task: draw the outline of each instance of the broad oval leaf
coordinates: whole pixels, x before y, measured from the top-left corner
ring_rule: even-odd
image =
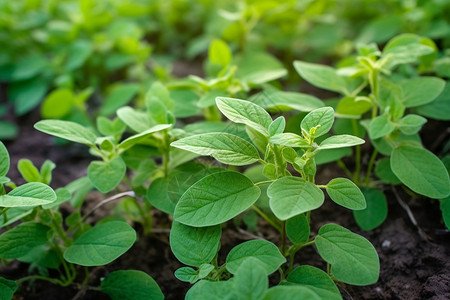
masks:
[[[126,165],[122,158],[119,156],[109,161],[95,161],[91,162],[88,168],[87,173],[89,179],[94,186],[102,193],[106,193],[114,189],[122,180],[125,175],[126,171]]]
[[[81,125],[77,123],[69,121],[59,120],[42,120],[33,125],[36,129],[45,133],[75,142],[84,144],[89,145],[94,145],[97,137],[93,132]]]
[[[346,83],[344,79],[337,73],[336,69],[327,66],[316,64],[299,61],[294,61],[294,66],[296,70],[300,76],[311,84],[320,88],[333,91],[340,93],[346,94]]]
[[[173,125],[169,124],[158,124],[138,134],[132,136],[126,139],[119,144],[118,148],[122,150],[125,150],[144,139],[148,136],[156,132],[158,132],[171,127]]]
[[[264,91],[252,97],[252,102],[266,109],[271,108],[281,109],[286,110],[285,107],[295,110],[303,112],[309,112],[315,109],[323,107],[324,105],[322,101],[315,97],[307,94],[293,92],[279,91]]]
[[[170,234],[170,246],[175,257],[184,264],[192,266],[198,267],[204,264],[210,263],[218,251],[221,237],[221,229],[220,225],[205,227],[193,227],[185,225],[175,221],[173,222]]]
[[[443,91],[436,99],[429,103],[425,105],[417,107],[417,112],[424,116],[432,119],[441,120],[450,120],[450,81],[447,81],[446,85]]]
[[[270,124],[269,128],[269,132],[270,136],[272,136],[283,132],[285,128],[286,122],[285,118],[282,116],[281,116],[277,118]]]
[[[310,147],[310,146],[306,140],[300,136],[294,133],[280,133],[270,137],[269,141],[274,144],[290,147],[295,147],[306,148]]]
[[[356,210],[361,210],[366,208],[366,203],[365,198],[363,194],[356,184],[354,184],[351,180],[344,178],[336,178],[327,183],[326,190],[331,199],[336,203],[340,205],[349,209]]]
[[[389,120],[388,115],[381,115],[371,120],[370,124],[369,125],[368,131],[370,139],[374,140],[382,137],[385,136],[395,130],[395,125]]]
[[[188,282],[192,284],[198,281],[199,280],[204,278],[209,275],[209,274],[214,268],[214,266],[210,264],[203,264],[199,266],[198,270],[194,270],[193,268],[187,267],[182,267],[178,269],[174,272],[175,277],[180,280],[183,281]]]
[[[332,136],[326,139],[320,143],[319,148],[320,149],[332,149],[349,147],[359,145],[364,143],[366,142],[362,139],[358,137],[344,134],[345,135],[338,135]]]
[[[6,176],[7,172],[8,173],[10,166],[10,159],[9,154],[4,144],[0,141],[0,177]]]
[[[14,281],[5,279],[5,278],[0,277],[0,299],[3,300],[8,300],[12,299],[14,294],[18,287],[17,283]]]
[[[236,299],[243,300],[259,300],[263,298],[268,288],[269,284],[268,278],[265,270],[261,263],[257,258],[250,257],[243,261],[237,270],[233,279],[233,291],[236,295]]]
[[[387,216],[388,210],[388,206],[386,198],[384,194],[380,190],[376,189],[363,189],[362,191],[365,197],[367,206],[365,209],[361,210],[353,211],[354,218],[359,227],[364,230],[369,231],[374,229],[383,223]]]
[[[154,279],[144,272],[137,270],[118,270],[120,271],[115,271],[107,275],[105,279],[101,283],[101,291],[109,295],[112,300],[146,300],[150,299],[155,300],[163,300],[164,296],[160,288]]]
[[[327,133],[331,128],[334,122],[334,112],[333,108],[329,107],[324,107],[312,111],[305,116],[301,122],[301,128],[309,133],[312,128],[319,126],[315,132],[315,137],[318,137]]]
[[[290,285],[279,285],[269,289],[265,296],[262,300],[278,300],[297,299],[320,300],[322,300],[322,298],[310,288],[302,286]]]
[[[235,296],[233,292],[233,285],[231,280],[225,281],[217,281],[201,280],[189,289],[185,296],[185,300],[234,300]]]
[[[236,123],[241,123],[249,126],[266,136],[269,136],[268,129],[272,121],[271,116],[261,107],[251,102],[243,100],[238,99],[221,97],[216,97],[216,104],[219,109],[227,118]]]
[[[223,163],[233,165],[247,165],[255,162],[260,158],[257,149],[251,144],[245,140],[233,134],[212,132],[214,133],[208,133],[190,136],[181,139],[172,143],[171,146],[196,153],[202,155],[211,155],[217,160]]]
[[[55,193],[53,189],[46,185],[42,183],[34,182],[30,182],[32,183],[27,183],[16,188],[11,191],[6,195],[0,195],[0,207],[20,207],[35,206],[47,204],[55,202],[57,198]]]
[[[78,238],[74,242],[64,253],[64,257],[68,262],[78,264],[84,266],[98,266],[108,264],[129,250],[136,240],[136,233],[132,227],[125,222],[121,221],[112,221],[100,224],[99,224],[85,232]]]
[[[394,185],[397,185],[401,183],[401,182],[393,172],[391,168],[390,161],[390,157],[385,157],[377,161],[376,165],[375,170],[374,169],[376,175],[382,182]]]
[[[392,150],[391,161],[391,168],[395,175],[408,187],[415,192],[434,199],[439,199],[444,198],[450,194],[450,181],[448,173],[444,165],[441,160],[428,150],[406,145],[402,145]]]
[[[328,224],[321,227],[315,239],[315,244],[320,255],[327,263],[331,264],[331,271],[334,277],[340,281],[350,284],[357,285],[368,285],[377,282],[379,276],[380,268],[379,259],[376,251],[372,244],[365,238],[352,232],[344,227],[334,224]]]
[[[251,258],[259,260],[261,266],[264,270],[267,276],[276,271],[286,260],[276,245],[266,240],[251,240],[240,244],[234,247],[229,253],[226,259],[226,267],[229,272],[233,274],[236,274],[238,270],[245,260]]]
[[[141,132],[145,131],[150,128],[153,124],[148,113],[141,111],[135,110],[134,108],[127,106],[118,109],[116,113],[119,119],[123,121],[129,128],[136,132]]]
[[[310,234],[310,227],[309,223],[305,214],[301,214],[291,218],[287,220],[285,226],[286,230],[286,234],[289,239],[293,244],[297,244],[308,241]]]
[[[278,179],[269,186],[267,193],[270,198],[270,206],[275,216],[281,220],[286,220],[299,214],[316,209],[322,205],[324,201],[324,194],[319,188],[312,183],[298,177],[289,176]]]
[[[299,284],[307,287],[314,291],[321,299],[334,300],[342,300],[342,297],[336,285],[329,275],[323,271],[315,267],[307,265],[303,265],[296,268],[288,275],[287,280],[290,283]]]
[[[400,131],[407,135],[412,135],[418,133],[422,127],[427,121],[425,118],[418,115],[412,114],[408,114],[408,115],[399,120],[397,126]]]
[[[431,102],[437,97],[441,94],[444,89],[445,85],[445,80],[435,77],[431,77],[423,76],[409,79],[400,83],[401,88],[403,93],[403,98],[402,100],[407,108],[414,107],[426,104]]]
[[[198,181],[187,190],[180,199],[175,208],[174,217],[175,220],[186,225],[195,226],[199,227],[216,225],[227,221],[244,211],[254,204],[259,197],[260,193],[260,189],[253,184],[246,176],[236,172],[221,172],[209,175]]]
[[[0,235],[0,258],[7,259],[16,259],[24,256],[32,252],[37,248],[47,244],[48,241],[47,234],[50,229],[49,227],[39,223],[31,222],[27,222],[19,225],[10,230],[7,231]]]

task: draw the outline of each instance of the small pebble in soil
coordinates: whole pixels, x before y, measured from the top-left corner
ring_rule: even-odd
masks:
[[[389,248],[391,244],[391,241],[389,240],[384,240],[382,243],[382,247],[385,248]]]

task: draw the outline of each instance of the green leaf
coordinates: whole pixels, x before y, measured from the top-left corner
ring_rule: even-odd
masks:
[[[366,208],[366,202],[363,194],[360,190],[357,185],[350,180],[345,178],[336,178],[327,183],[326,190],[331,199],[336,203],[340,205],[349,209],[356,210],[360,210]]]
[[[177,279],[193,284],[199,280],[204,278],[209,275],[209,274],[214,268],[214,266],[210,264],[204,264],[200,265],[198,270],[194,270],[193,268],[187,267],[182,267],[176,270],[174,274]]]
[[[234,297],[232,281],[217,281],[201,280],[194,285],[185,295],[185,300],[233,300]]]
[[[267,193],[270,198],[270,206],[275,216],[281,220],[286,220],[297,215],[313,210],[321,206],[324,201],[324,193],[312,183],[308,182],[302,178],[290,176],[278,179],[269,186]]]
[[[380,190],[376,189],[363,189],[362,191],[365,197],[367,206],[365,209],[361,210],[353,211],[354,218],[360,228],[364,230],[369,231],[374,229],[383,223],[387,216],[388,208],[387,201],[385,196]]]
[[[248,101],[237,99],[220,97],[216,97],[216,104],[219,109],[227,118],[236,123],[241,123],[251,127],[266,136],[269,136],[268,130],[272,120],[271,116],[261,107]]]
[[[255,51],[247,51],[245,54],[237,58],[233,63],[238,67],[236,75],[241,81],[250,85],[259,85],[282,77],[287,75],[287,70],[283,66],[276,58],[269,54],[262,51],[259,52]]]
[[[226,259],[226,267],[229,272],[233,274],[237,273],[240,267],[246,260],[250,258],[258,260],[266,275],[269,275],[276,271],[286,261],[285,257],[281,253],[277,246],[270,242],[265,240],[250,240],[235,246],[229,253]]]
[[[20,81],[31,78],[37,75],[46,69],[48,63],[44,55],[33,54],[24,57],[16,63],[12,71],[11,76],[11,81]]]
[[[66,71],[70,72],[82,66],[93,52],[93,45],[89,41],[85,40],[77,40],[70,45],[68,58],[64,67]]]
[[[39,223],[29,222],[27,223],[23,223],[7,231],[0,235],[0,258],[7,259],[16,259],[24,256],[34,251],[34,249],[47,244],[47,233],[50,229],[49,227]]]
[[[342,300],[342,297],[336,285],[329,275],[323,271],[315,267],[307,265],[303,265],[296,268],[290,273],[286,279],[289,282],[301,285],[307,287],[316,293],[321,299],[334,300]]]
[[[315,109],[320,108],[324,106],[323,102],[319,99],[313,96],[306,94],[293,92],[277,91],[264,91],[251,97],[252,102],[266,109],[287,110],[291,109],[296,110],[302,112],[309,112]]]
[[[18,135],[19,129],[17,125],[9,122],[0,121],[0,139],[3,140],[8,140],[13,139]]]
[[[269,289],[265,296],[262,300],[279,300],[294,299],[323,300],[322,298],[311,289],[307,287],[292,285],[279,285]]]
[[[23,81],[15,82],[8,85],[8,97],[11,102],[14,103],[15,113],[18,115],[23,115],[30,111],[38,105],[44,97],[48,89],[48,82],[44,79],[40,77],[38,77]]]
[[[125,175],[126,171],[126,165],[122,158],[119,156],[109,161],[94,161],[90,163],[87,172],[88,177],[91,182],[100,192],[105,193],[109,192],[118,186],[121,181]]]
[[[373,105],[371,101],[366,97],[343,97],[339,102],[336,110],[338,114],[355,116],[359,116],[363,114],[372,108]]]
[[[225,67],[230,64],[232,59],[232,55],[231,51],[228,46],[225,42],[221,40],[216,39],[211,42],[211,44],[209,48],[208,57],[211,62],[215,64],[222,65],[220,66]]]
[[[427,150],[406,145],[402,145],[392,150],[391,161],[391,168],[395,175],[408,187],[415,192],[434,199],[439,199],[447,197],[450,193],[450,181],[448,173],[443,163],[434,154]]]
[[[294,66],[299,75],[305,80],[311,84],[317,87],[336,92],[345,94],[347,93],[345,80],[336,71],[336,69],[323,65],[316,64],[299,61],[294,61]]]
[[[41,107],[41,113],[43,118],[52,119],[60,119],[69,114],[71,110],[75,103],[75,97],[72,91],[68,89],[58,89],[51,92],[44,100]]]
[[[368,131],[370,139],[373,140],[380,138],[387,135],[393,131],[394,131],[395,127],[395,125],[391,122],[390,121],[387,114],[385,114],[377,117],[371,120]]]
[[[97,128],[100,132],[102,134],[106,136],[112,136],[121,135],[126,129],[126,124],[122,122],[119,118],[115,118],[114,120],[109,120],[108,118],[101,116],[99,116],[96,121]]]
[[[268,288],[269,284],[267,275],[265,270],[261,263],[257,258],[249,257],[243,261],[237,270],[234,277],[233,282],[233,292],[235,293],[236,299],[241,300],[259,300],[263,298]]]
[[[57,120],[42,120],[33,125],[36,129],[45,133],[75,142],[84,144],[89,145],[94,145],[97,137],[93,132],[77,123],[69,121]]]
[[[40,182],[41,177],[39,171],[29,159],[20,159],[18,163],[17,167],[23,178],[28,182]]]
[[[280,116],[271,123],[268,129],[269,131],[270,136],[275,136],[273,135],[279,134],[283,132],[285,128],[286,122],[285,118],[282,116]]]
[[[9,170],[10,166],[10,158],[7,149],[4,144],[0,141],[0,177],[6,176]]]
[[[196,153],[202,155],[211,155],[217,160],[223,163],[233,165],[247,165],[256,162],[260,158],[257,149],[251,144],[245,140],[237,136],[226,133],[217,133],[208,133],[190,136],[181,139],[172,143],[171,146]]]
[[[426,117],[439,120],[450,120],[450,82],[447,82],[445,87],[443,91],[435,100],[430,103],[417,107],[417,112]]]
[[[442,199],[440,201],[440,208],[442,213],[442,217],[446,227],[448,228],[446,229],[450,229],[450,197],[446,197],[448,198]]]
[[[170,237],[170,245],[173,253],[178,260],[184,264],[192,266],[198,267],[204,264],[210,263],[218,251],[221,237],[221,228],[219,225],[208,227],[193,227],[182,224],[178,222],[173,222]]]
[[[126,125],[136,132],[142,132],[150,128],[153,124],[150,119],[147,113],[136,110],[129,106],[125,106],[118,109],[116,113],[119,119],[123,121]]]
[[[0,207],[18,207],[35,206],[47,204],[54,202],[57,198],[55,193],[52,188],[44,184],[36,182],[27,183],[16,188],[11,191],[6,195],[0,195]]]
[[[407,135],[412,135],[418,133],[421,129],[423,125],[428,121],[424,118],[418,115],[413,114],[409,114],[399,120],[397,126],[400,131]]]
[[[368,285],[377,282],[379,276],[380,268],[379,259],[376,251],[372,244],[365,238],[356,234],[341,226],[334,224],[328,224],[321,227],[315,239],[315,244],[320,255],[327,263],[331,264],[331,273],[336,279],[345,283],[356,285]]]
[[[132,136],[128,138],[121,142],[118,146],[119,149],[124,150],[125,150],[140,142],[141,141],[154,133],[170,128],[173,125],[169,124],[158,124],[138,134]]]
[[[14,223],[15,222],[25,217],[33,212],[33,208],[31,207],[13,207],[11,208],[10,208],[0,216],[0,228],[2,228]]]
[[[18,287],[17,283],[14,281],[8,280],[2,277],[0,277],[0,300],[10,300],[12,299],[14,294]]]
[[[400,184],[401,182],[393,172],[390,165],[390,157],[386,157],[381,159],[377,162],[375,169],[375,172],[376,176],[382,180],[383,182],[394,185]]]
[[[295,147],[304,148],[309,148],[310,146],[306,140],[300,136],[296,134],[292,133],[280,133],[270,137],[269,141],[274,144],[290,147],[297,148]]]
[[[186,225],[202,227],[216,225],[227,221],[244,211],[256,202],[260,194],[260,189],[253,184],[249,179],[240,173],[239,172],[221,172],[209,175],[200,180],[190,187],[183,195],[179,201],[175,209],[174,216],[175,220]]]
[[[68,262],[78,264],[84,266],[100,266],[110,263],[130,249],[136,240],[136,233],[132,227],[125,222],[121,221],[111,221],[97,225],[84,233],[78,238],[74,242],[64,253],[64,257]]]
[[[164,296],[156,281],[150,276],[144,272],[136,270],[121,270],[110,273],[101,283],[101,291],[109,295],[112,300],[146,300],[150,299],[155,300],[163,300]]]
[[[45,160],[41,167],[40,172],[40,179],[42,183],[46,184],[50,184],[50,183],[52,179],[52,172],[55,168],[56,166],[53,162],[49,160]]]
[[[288,219],[286,222],[286,234],[289,239],[293,244],[297,244],[307,242],[309,238],[310,234],[310,226],[305,214],[300,214]]]
[[[132,99],[139,91],[139,84],[118,84],[109,94],[102,106],[100,110],[100,114],[104,116],[108,116],[115,113],[118,109],[128,104]]]
[[[444,89],[445,85],[445,81],[439,78],[435,77],[424,77],[417,77],[403,81],[404,82],[399,83],[403,93],[403,102],[407,108],[420,106],[431,102],[437,97],[441,94]]]
[[[332,149],[349,147],[362,144],[366,142],[362,139],[358,137],[350,135],[336,135],[325,139],[325,140],[320,143],[319,148],[320,149]]]
[[[333,124],[334,120],[334,112],[333,108],[329,107],[323,107],[310,112],[303,119],[301,123],[301,128],[309,133],[312,128],[319,126],[315,132],[315,137],[321,136],[327,133],[331,128]]]

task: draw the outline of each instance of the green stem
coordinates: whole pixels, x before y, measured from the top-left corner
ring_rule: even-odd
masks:
[[[89,280],[89,271],[87,267],[84,267],[85,275],[85,277],[81,285],[84,286],[86,286]]]
[[[169,174],[169,170],[170,150],[170,140],[168,135],[166,131],[163,132],[164,140],[163,159],[163,169],[164,177],[167,178]]]
[[[226,269],[226,264],[225,264],[221,266],[217,271],[211,278],[212,280],[216,281],[220,280],[220,277]]]
[[[138,200],[134,197],[132,198],[133,202],[137,208],[142,218],[144,227],[144,233],[147,234],[151,233],[152,223],[152,219],[151,212],[148,217],[148,218]]]
[[[371,175],[375,160],[377,156],[378,152],[375,148],[374,151],[372,153],[371,158],[370,158],[368,167],[366,176],[364,180],[364,184],[367,186],[369,182],[370,177]]]
[[[35,279],[48,281],[59,285],[64,286],[64,283],[58,279],[46,277],[44,276],[34,275],[30,275],[16,280],[16,283],[19,285],[24,282],[26,281]]]
[[[349,169],[348,169],[343,161],[339,159],[339,160],[336,161],[336,162],[338,165],[345,173],[350,179],[351,177],[352,179],[353,175]]]
[[[273,180],[268,180],[264,181],[258,182],[253,185],[257,186],[263,185],[265,184],[269,184],[273,182]]]
[[[360,145],[357,145],[355,148],[355,170],[353,176],[351,177],[356,184],[359,185],[360,178],[361,160],[361,149]],[[352,119],[352,125],[353,131],[355,136],[359,136],[359,133],[357,121],[354,119]]]
[[[282,233],[282,229],[280,225],[275,223],[272,219],[255,205],[251,205],[253,206],[251,208],[256,211],[259,215],[278,231],[281,233]]]
[[[286,245],[286,221],[282,221],[281,241],[281,248],[280,250],[283,255],[285,255]]]
[[[315,243],[315,240],[311,240],[311,241],[303,243],[300,243],[296,245],[291,246],[288,250],[289,260],[289,264],[288,268],[286,272],[288,274],[292,271],[293,267],[295,254],[301,249],[304,247],[311,245]]]

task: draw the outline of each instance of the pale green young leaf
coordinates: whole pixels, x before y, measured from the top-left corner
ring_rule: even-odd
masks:
[[[75,142],[84,144],[89,145],[94,145],[97,137],[93,132],[77,123],[69,121],[59,120],[42,120],[33,125],[36,129],[45,133]]]
[[[365,197],[367,206],[364,210],[357,210],[353,211],[354,218],[360,228],[364,230],[369,231],[374,229],[383,223],[387,216],[388,208],[387,201],[385,196],[380,190],[376,189],[363,189],[362,191]]]
[[[102,193],[106,193],[114,189],[122,180],[125,175],[126,171],[126,165],[123,160],[120,156],[119,156],[109,161],[95,161],[91,162],[88,168],[87,173],[89,179],[94,186]]]
[[[395,130],[395,125],[391,122],[390,121],[387,114],[385,114],[377,117],[371,120],[368,131],[370,139],[373,140],[380,138],[387,135],[393,131]]]
[[[423,76],[421,77],[417,77],[406,80],[400,83],[403,94],[402,100],[407,108],[420,106],[431,102],[437,97],[441,94],[444,89],[445,85],[445,81],[439,78],[435,77],[427,77]]]
[[[0,216],[0,228],[3,228],[25,217],[33,212],[33,207],[14,207],[10,208]]]
[[[127,106],[118,109],[116,113],[119,119],[123,121],[129,128],[136,132],[142,132],[148,129],[155,124],[150,119],[149,115],[144,112],[136,110],[134,108]]]
[[[336,178],[327,183],[326,190],[331,199],[336,203],[342,206],[352,210],[361,210],[366,208],[366,202],[363,194],[360,190],[357,185],[350,180],[345,178]]]
[[[283,116],[279,116],[281,117],[276,118],[270,125],[268,129],[270,136],[273,136],[277,134],[283,133],[284,129],[285,129],[286,121],[284,117]]]
[[[9,154],[4,144],[0,141],[0,177],[6,176],[9,170],[10,166],[10,159]]]
[[[401,182],[393,172],[390,165],[390,159],[388,156],[377,161],[375,168],[375,175],[384,182],[389,184],[396,185],[401,183]]]
[[[378,280],[380,269],[379,259],[376,251],[372,244],[365,238],[352,232],[344,227],[334,224],[328,224],[321,227],[315,239],[315,244],[320,255],[327,263],[331,264],[331,274],[338,280],[349,284],[358,285],[367,285],[375,283]]]
[[[18,287],[17,283],[15,281],[4,279],[6,278],[0,277],[0,299],[3,300],[10,300],[12,299],[14,294]]]
[[[20,159],[17,166],[18,169],[23,178],[28,182],[40,182],[41,177],[39,171],[29,159]]]
[[[346,94],[346,83],[343,77],[338,74],[335,69],[328,66],[310,63],[299,61],[294,61],[294,67],[301,77],[307,81],[311,84],[317,87],[336,92]]]
[[[422,127],[427,121],[428,120],[418,115],[413,114],[409,114],[404,117],[398,121],[397,126],[400,131],[407,135],[412,135],[418,133]]]
[[[120,135],[124,132],[126,128],[126,124],[121,120],[118,118],[113,119],[115,120],[110,120],[107,118],[103,116],[99,116],[96,121],[97,128],[100,132],[102,134],[106,136],[113,136]]]
[[[188,189],[183,195],[175,208],[174,217],[175,220],[186,225],[202,227],[216,225],[227,221],[244,211],[254,204],[259,197],[260,193],[260,189],[253,184],[249,179],[240,173],[227,171],[212,174],[205,177],[197,182]]]
[[[339,102],[336,110],[338,114],[355,116],[359,116],[363,114],[372,108],[373,105],[369,98],[365,97],[343,97]]]
[[[57,198],[55,193],[52,188],[44,184],[36,182],[27,183],[16,188],[11,191],[5,195],[0,195],[0,207],[20,207],[35,206],[47,204],[54,202]]]
[[[267,193],[270,198],[270,206],[275,216],[281,220],[286,220],[297,215],[316,209],[322,205],[324,201],[324,193],[312,183],[308,182],[302,178],[290,176],[286,177],[282,177],[271,184],[268,189]]]
[[[428,150],[415,147],[405,144],[393,149],[391,157],[391,168],[395,175],[408,187],[415,192],[434,199],[439,199],[447,197],[450,193],[450,181],[448,173],[444,165],[441,160]]]
[[[233,285],[231,280],[225,281],[216,281],[202,280],[198,282],[193,286],[189,290],[185,296],[185,300],[234,300],[235,296],[233,292]]]
[[[298,299],[319,300],[323,300],[316,292],[311,289],[307,287],[294,285],[279,285],[269,289],[263,299],[264,300],[275,300]]]
[[[41,113],[43,118],[50,119],[60,119],[69,114],[73,107],[75,103],[75,97],[72,91],[68,89],[58,89],[51,92],[44,100],[41,106]]]
[[[211,42],[211,43],[209,47],[208,56],[209,59],[212,63],[220,65],[224,67],[228,66],[231,62],[232,58],[232,54],[230,49],[224,41],[216,39]]]
[[[163,300],[164,296],[160,288],[154,279],[144,272],[137,270],[119,270],[108,274],[105,279],[101,283],[100,290],[110,296],[112,300],[146,300],[150,299],[155,300]]]
[[[57,206],[71,199],[72,195],[67,188],[59,188],[55,190],[56,198],[57,198],[56,201],[51,203],[42,205],[42,208],[47,209],[49,209]]]
[[[25,256],[37,248],[48,243],[47,233],[50,229],[49,227],[39,223],[31,222],[27,222],[19,225],[10,230],[7,231],[0,235],[0,258],[7,259],[16,259]]]
[[[286,279],[289,283],[298,284],[302,286],[306,286],[317,294],[321,299],[334,300],[342,300],[342,297],[336,285],[329,275],[323,271],[315,267],[307,265],[303,265],[296,268],[290,273]]]
[[[252,102],[266,109],[270,109],[273,108],[277,110],[289,110],[293,109],[302,112],[309,112],[315,109],[320,108],[324,106],[323,102],[319,99],[313,96],[306,94],[293,92],[277,91],[264,91],[261,93],[251,97]]]
[[[417,107],[417,112],[426,117],[438,120],[450,120],[450,83],[448,80],[443,91],[435,100],[430,103]]]
[[[128,104],[132,99],[139,91],[139,84],[119,84],[114,87],[105,100],[102,105],[100,110],[100,114],[104,116],[108,116],[115,113],[118,109]]]
[[[364,143],[366,142],[362,139],[358,137],[350,135],[336,135],[325,139],[325,140],[320,143],[319,148],[320,149],[332,149],[349,147],[359,145]]]
[[[236,77],[240,79],[243,82],[249,85],[259,85],[282,77],[287,75],[287,71],[284,67],[282,63],[273,56],[263,51],[247,51],[244,55],[236,57],[236,58],[233,62],[238,68],[236,72]]]
[[[233,291],[235,294],[237,300],[258,300],[262,299],[268,289],[269,283],[266,271],[261,263],[257,258],[249,257],[242,262],[238,268],[235,274],[233,281]]]
[[[308,241],[310,234],[310,226],[305,214],[300,214],[288,219],[286,222],[286,234],[289,239],[293,244],[297,244]]]
[[[216,104],[219,109],[227,118],[236,123],[241,123],[251,127],[258,131],[266,136],[269,136],[268,130],[272,120],[271,116],[261,107],[255,104],[248,101],[238,99],[221,97],[216,97]]]
[[[302,148],[306,148],[310,147],[310,146],[306,140],[300,136],[294,133],[280,133],[270,137],[269,141],[274,144],[290,147],[296,148],[297,147]]]
[[[170,246],[173,253],[178,260],[184,264],[192,266],[198,267],[204,264],[210,263],[218,251],[221,237],[221,228],[219,225],[207,227],[193,227],[185,225],[175,221],[172,225],[170,236]]]
[[[49,160],[45,160],[41,167],[40,172],[40,179],[42,183],[46,184],[50,184],[50,183],[52,179],[52,172],[55,168],[56,166],[53,162]]]
[[[135,135],[129,137],[123,141],[118,145],[118,149],[125,150],[131,147],[135,144],[139,142],[147,137],[152,134],[169,128],[173,125],[170,124],[158,124],[146,130]]]
[[[235,246],[229,253],[226,259],[226,267],[229,272],[233,274],[237,273],[240,267],[246,260],[250,258],[258,260],[266,275],[269,275],[276,271],[286,260],[276,245],[266,240],[250,240]]]
[[[214,268],[214,266],[210,264],[203,264],[199,266],[198,270],[194,270],[193,268],[187,267],[182,267],[178,269],[174,272],[175,277],[180,280],[183,281],[193,284],[199,280],[204,278],[209,275],[209,274]]]
[[[100,224],[90,229],[77,238],[72,245],[65,250],[64,255],[64,259],[71,263],[78,264],[84,266],[98,266],[108,264],[129,250],[136,240],[136,233],[132,227],[125,222],[121,221],[112,221]]]
[[[233,165],[246,165],[255,162],[260,158],[257,149],[251,144],[245,140],[237,136],[226,133],[214,133],[208,133],[190,136],[181,139],[172,143],[171,146],[196,153],[202,155],[211,155],[217,160],[223,163]]]
[[[301,128],[309,133],[312,128],[320,125],[315,133],[315,137],[321,136],[327,133],[331,128],[334,122],[334,112],[333,108],[329,107],[324,107],[312,111],[305,116],[301,122]]]

